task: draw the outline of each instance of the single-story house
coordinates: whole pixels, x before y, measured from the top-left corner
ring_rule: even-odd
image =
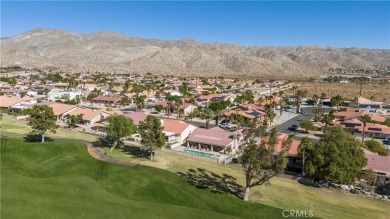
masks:
[[[104,110],[99,110],[87,108],[78,108],[68,113],[68,115],[81,115],[83,116],[83,120],[82,123],[89,126],[93,125],[93,124],[109,117],[111,114]]]
[[[241,129],[236,132],[229,132],[222,129],[218,127],[213,128],[209,129],[198,128],[193,131],[189,136],[186,141],[187,147],[195,147],[199,149],[208,149],[211,151],[221,151],[225,152],[229,150],[234,153],[237,151],[242,139]]]
[[[168,144],[169,143],[177,141],[178,142],[182,142],[190,135],[188,134],[192,133],[196,128],[197,127],[187,123],[180,120],[169,119],[166,119],[162,120],[162,125],[164,129],[163,131],[167,139]]]
[[[91,101],[95,103],[111,104],[115,104],[114,105],[121,100],[121,97],[119,96],[98,96],[94,98]]]
[[[147,117],[147,113],[146,115],[144,112],[134,112],[130,113],[123,115],[127,118],[132,119],[133,123],[137,126],[141,124],[140,123],[145,121]]]
[[[390,156],[381,156],[369,151],[365,149],[363,149],[364,151],[364,155],[367,160],[367,165],[362,169],[365,170],[371,170],[378,175],[383,176],[390,177]]]

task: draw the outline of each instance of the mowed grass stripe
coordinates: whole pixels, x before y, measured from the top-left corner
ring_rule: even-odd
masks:
[[[225,194],[218,194],[206,189],[199,189],[188,184],[184,178],[165,170],[142,166],[129,167],[97,161],[89,155],[85,145],[77,142],[56,140],[42,144],[25,142],[21,140],[9,139],[6,145],[2,144],[1,164],[2,176],[2,209],[1,214],[2,218],[159,218],[280,218],[282,210],[257,203],[247,203]]]

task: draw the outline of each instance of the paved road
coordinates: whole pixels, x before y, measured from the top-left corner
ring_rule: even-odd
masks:
[[[304,114],[301,114],[281,124],[278,128],[278,132],[283,133],[290,134],[291,132],[288,128],[293,125],[299,125],[300,121],[303,120],[309,120],[315,117],[314,116],[313,109],[316,108],[311,106],[309,107],[303,107],[304,111]],[[331,109],[332,108],[323,108],[323,112],[325,113],[329,113]]]

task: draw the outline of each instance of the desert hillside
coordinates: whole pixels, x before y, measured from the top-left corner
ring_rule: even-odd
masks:
[[[44,69],[50,67],[57,67],[64,71],[93,71],[127,73],[126,72],[143,74],[149,72],[156,74],[193,75],[235,77],[239,76],[272,77],[315,77],[325,74],[329,68],[358,68],[371,69],[376,65],[386,64],[390,59],[390,50],[380,50],[353,48],[305,47],[247,47],[229,44],[203,43],[188,39],[172,41],[133,38],[114,32],[102,32],[90,34],[79,34],[53,29],[38,29],[11,37],[1,39],[1,66],[19,65],[25,67],[32,67]]]

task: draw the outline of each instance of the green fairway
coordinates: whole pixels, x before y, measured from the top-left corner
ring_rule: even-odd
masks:
[[[382,201],[367,198],[335,189],[320,189],[303,185],[295,181],[277,177],[271,179],[271,185],[256,187],[251,190],[250,200],[271,206],[283,209],[308,210],[313,210],[315,216],[323,218],[378,218],[388,219],[390,214],[390,204]],[[173,152],[165,151],[156,151],[155,161],[151,161],[146,158],[140,158],[136,157],[129,152],[126,155],[122,150],[129,151],[131,147],[127,147],[123,149],[117,149],[111,152],[107,150],[109,155],[125,161],[129,161],[140,164],[168,170],[175,173],[180,172],[188,172],[189,169],[195,169],[199,167],[203,167],[208,171],[218,175],[227,174],[237,179],[238,184],[244,185],[244,175],[241,169],[227,165],[222,165],[202,159],[191,158]]]
[[[22,138],[29,134],[32,130],[30,126],[28,126],[26,121],[18,120],[11,118],[7,117],[3,117],[1,123],[0,121],[1,127],[1,134],[3,135]],[[52,138],[76,139],[81,140],[93,142],[97,140],[95,136],[82,133],[78,132],[72,131],[68,129],[59,128],[56,132],[55,134],[48,132],[46,136]]]
[[[2,139],[1,152],[1,218],[231,218],[235,217],[250,218],[280,218],[282,210],[257,203],[247,203],[225,194],[215,193],[208,189],[200,189],[188,184],[184,178],[165,170],[142,166],[128,167],[97,161],[88,154],[85,145],[71,141],[63,141],[57,140],[45,143],[30,143],[20,140]]]

